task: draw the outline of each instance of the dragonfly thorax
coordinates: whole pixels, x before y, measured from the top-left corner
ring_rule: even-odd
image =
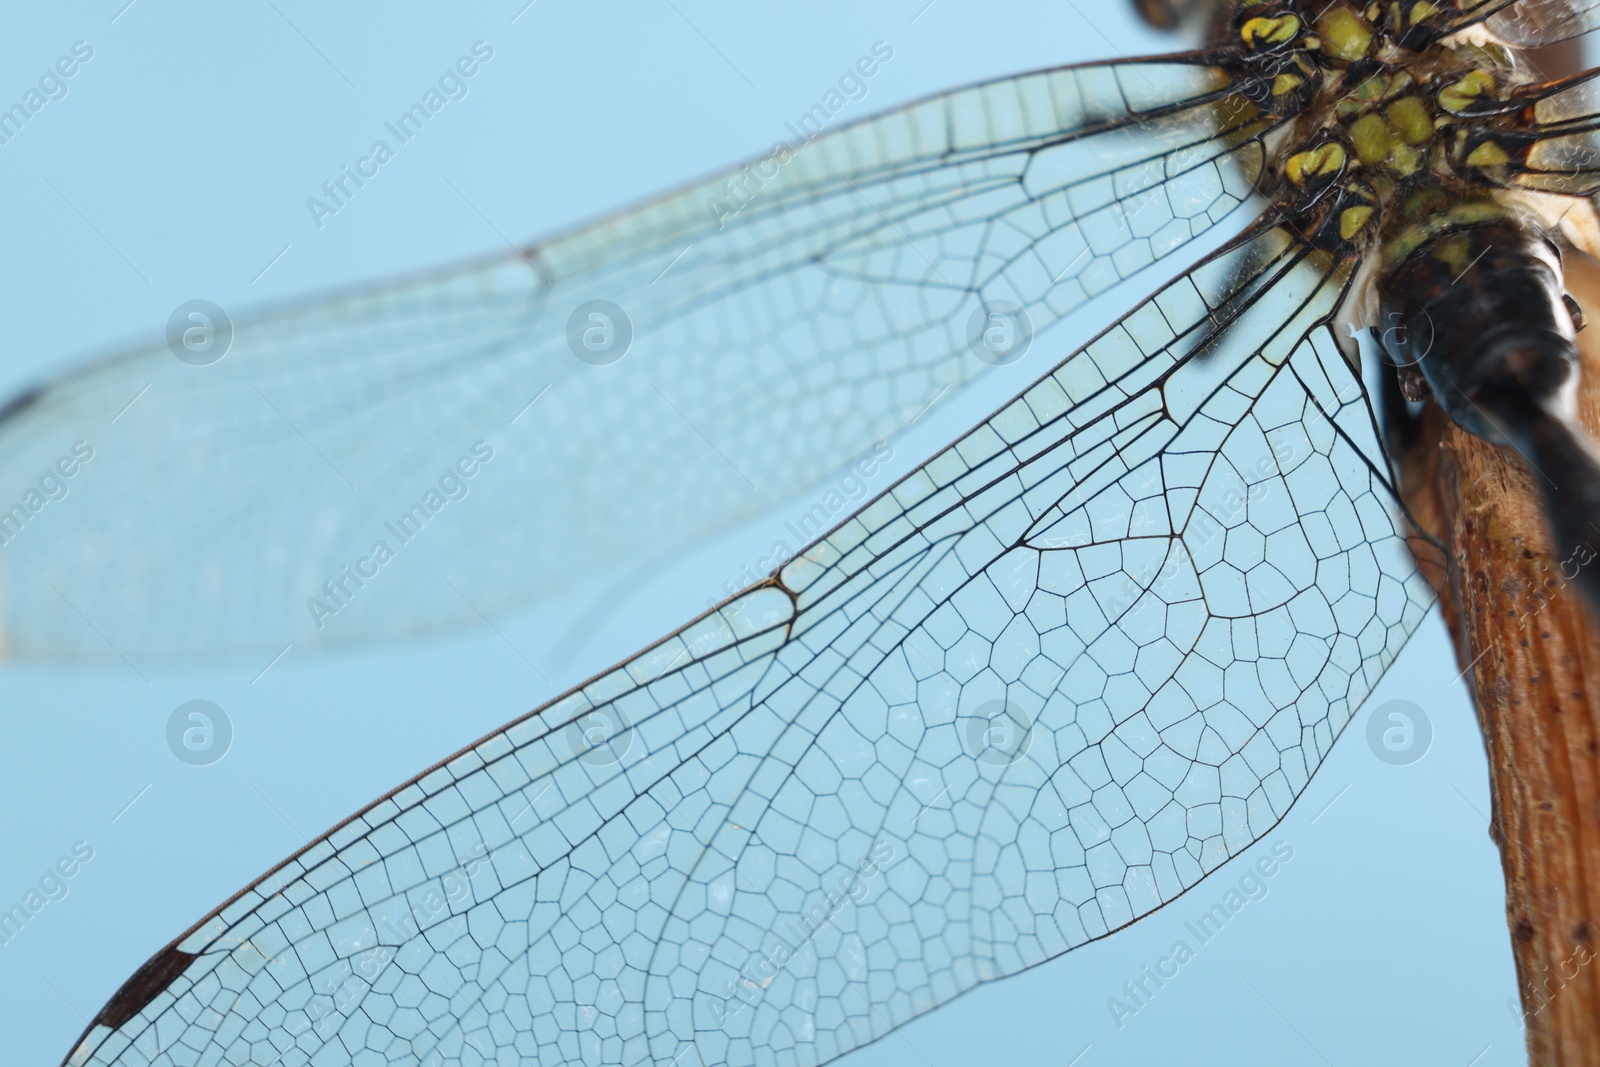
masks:
[[[1519,88],[1528,80],[1505,49],[1493,44],[1446,40],[1429,21],[1437,12],[1428,4],[1411,5],[1405,22],[1396,6],[1370,5],[1361,11],[1340,2],[1326,7],[1291,4],[1264,14],[1265,4],[1245,3],[1234,18],[1251,72],[1236,72],[1243,95],[1264,113],[1288,117],[1287,128],[1276,141],[1268,172],[1269,194],[1308,242],[1334,253],[1358,254],[1382,240],[1386,262],[1397,261],[1427,238],[1407,229],[1416,212],[1401,209],[1418,190],[1427,190],[1431,207],[1443,199],[1462,202],[1484,201],[1486,191],[1511,186],[1511,177],[1538,146],[1514,127],[1532,104],[1519,99]]]
[[[1587,172],[1586,142],[1561,135],[1566,83],[1535,84],[1508,49],[1480,25],[1463,26],[1459,10],[1429,2],[1367,4],[1244,0],[1216,44],[1235,51],[1230,73],[1248,104],[1280,124],[1269,145],[1263,190],[1290,236],[1337,260],[1361,264],[1342,307],[1347,322],[1373,327],[1408,399],[1430,396],[1463,430],[1517,449],[1569,491],[1546,495],[1551,525],[1562,544],[1578,538],[1600,504],[1600,459],[1576,428],[1577,308],[1564,289],[1560,255],[1542,202]],[[1563,224],[1573,205],[1558,195]]]

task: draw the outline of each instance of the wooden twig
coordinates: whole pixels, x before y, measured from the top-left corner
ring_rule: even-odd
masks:
[[[1600,1065],[1600,962],[1596,961],[1600,911],[1600,620],[1572,580],[1581,566],[1600,566],[1600,529],[1590,545],[1553,546],[1541,511],[1539,473],[1516,454],[1466,434],[1429,407],[1420,443],[1404,458],[1403,491],[1417,520],[1446,546],[1448,567],[1431,569],[1462,668],[1471,681],[1489,756],[1493,805],[1491,833],[1500,850],[1507,884],[1507,917],[1517,969],[1530,1061],[1536,1067]],[[1600,325],[1579,334],[1584,362],[1580,408],[1586,429],[1600,439]],[[1591,323],[1600,323],[1600,266],[1577,253],[1567,253],[1568,287],[1589,312]]]

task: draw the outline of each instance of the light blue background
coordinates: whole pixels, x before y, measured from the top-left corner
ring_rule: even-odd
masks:
[[[1063,62],[1170,50],[1174,43],[1136,30],[1122,0],[938,0],[916,17],[925,0],[754,5],[727,0],[537,1],[512,23],[525,0],[443,6],[244,0],[229,6],[154,0],[13,6],[0,23],[0,101],[17,98],[77,39],[91,43],[96,56],[0,154],[7,390],[117,343],[155,339],[175,305],[202,296],[233,310],[491,251],[595,216],[765,149],[879,38],[896,49],[855,116],[963,83]],[[687,620],[772,541],[768,531],[811,501],[560,606],[447,638],[320,658],[291,654],[252,684],[267,660],[131,670],[0,669],[0,906],[10,906],[78,839],[91,843],[96,857],[0,953],[0,1036],[6,1063],[57,1063],[92,1014],[148,955],[291,851],[402,780]],[[1237,864],[1131,930],[969,995],[849,1059],[850,1064],[1233,1064],[1522,1064],[1498,857],[1489,840],[1486,771],[1479,729],[1434,614],[1269,842],[1288,842],[1295,859],[1121,1031],[1113,1025],[1106,1000],[1167,950],[1243,871]],[[453,103],[318,232],[304,203],[479,38],[496,49],[463,101]],[[1057,362],[1114,310],[1097,305],[1076,330],[1046,333],[1026,360],[938,410],[896,445],[896,476]],[[208,769],[180,764],[165,747],[164,724],[176,705],[199,696],[224,706],[237,730],[231,753]],[[1419,764],[1396,768],[1374,759],[1363,734],[1371,708],[1396,697],[1416,701],[1433,721],[1433,748]]]

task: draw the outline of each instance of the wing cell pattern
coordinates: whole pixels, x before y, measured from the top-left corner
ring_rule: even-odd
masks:
[[[1526,156],[1510,165],[1507,184],[1577,197],[1592,197],[1600,187],[1600,146],[1595,135],[1600,126],[1600,100],[1594,80],[1599,72],[1592,70],[1535,88],[1526,95],[1533,106],[1533,122],[1523,122],[1519,138],[1510,142],[1527,146]]]
[[[626,1063],[821,1065],[982,982],[1012,974],[1111,932],[1177,897],[1280,820],[1432,600],[1408,553],[1362,389],[1325,326],[1350,273],[1271,230],[1241,242],[1163,289],[984,423],[755,588],[600,678],[477,744],[363,812],[244,892],[156,959],[177,975],[154,997],[92,1027],[68,1061],[77,1065]],[[598,721],[612,730],[604,746],[582,739]]]
[[[1486,24],[1490,30],[1512,45],[1529,48],[1553,44],[1583,35],[1600,25],[1600,4],[1592,0],[1489,0],[1477,3],[1466,0],[1457,4],[1463,13],[1463,21],[1479,19],[1488,14]]]
[[[105,362],[43,388],[0,420],[0,493],[0,533],[5,571],[0,626],[6,652],[21,659],[150,658],[248,651],[422,631],[537,602],[552,593],[639,563],[783,498],[850,461],[985,367],[968,343],[971,316],[1001,301],[1023,309],[1037,331],[1208,230],[1250,195],[1261,168],[1263,124],[1221,126],[1214,103],[1229,91],[1220,72],[1182,58],[1056,69],[957,91],[842,129],[515,256],[242,324],[221,362],[193,367],[159,347]],[[94,453],[59,504],[28,489],[79,441]],[[602,345],[632,334],[627,358],[599,367],[572,347],[593,326]],[[599,321],[581,314],[596,299],[621,311]]]

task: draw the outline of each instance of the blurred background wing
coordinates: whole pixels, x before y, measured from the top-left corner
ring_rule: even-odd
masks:
[[[99,1014],[70,1064],[161,1063],[172,1049],[197,1062],[822,1064],[965,991],[1101,937],[1181,895],[1281,819],[1433,599],[1410,557],[1364,390],[1326,326],[1351,271],[1271,230],[1240,241],[1163,289],[1033,387],[760,585],[605,675],[487,738],[367,809],[251,887],[150,961]]]
[[[952,92],[782,149],[738,170],[515,255],[239,323],[221,361],[192,366],[161,345],[95,364],[19,397],[0,417],[1,533],[0,629],[6,654],[25,661],[123,656],[132,661],[297,647],[423,631],[530,604],[631,567],[794,493],[867,451],[996,358],[977,344],[995,307],[1015,307],[1035,332],[1207,230],[1248,196],[1261,165],[1260,124],[1219,128],[1220,73],[1181,57],[1056,69]],[[195,363],[220,351],[223,324],[191,319]]]
[[[1600,24],[1600,4],[1592,0],[1520,0],[1507,4],[1488,1],[1463,7],[1500,8],[1485,21],[1489,29],[1512,45],[1523,48],[1538,47],[1572,39],[1590,31]]]

